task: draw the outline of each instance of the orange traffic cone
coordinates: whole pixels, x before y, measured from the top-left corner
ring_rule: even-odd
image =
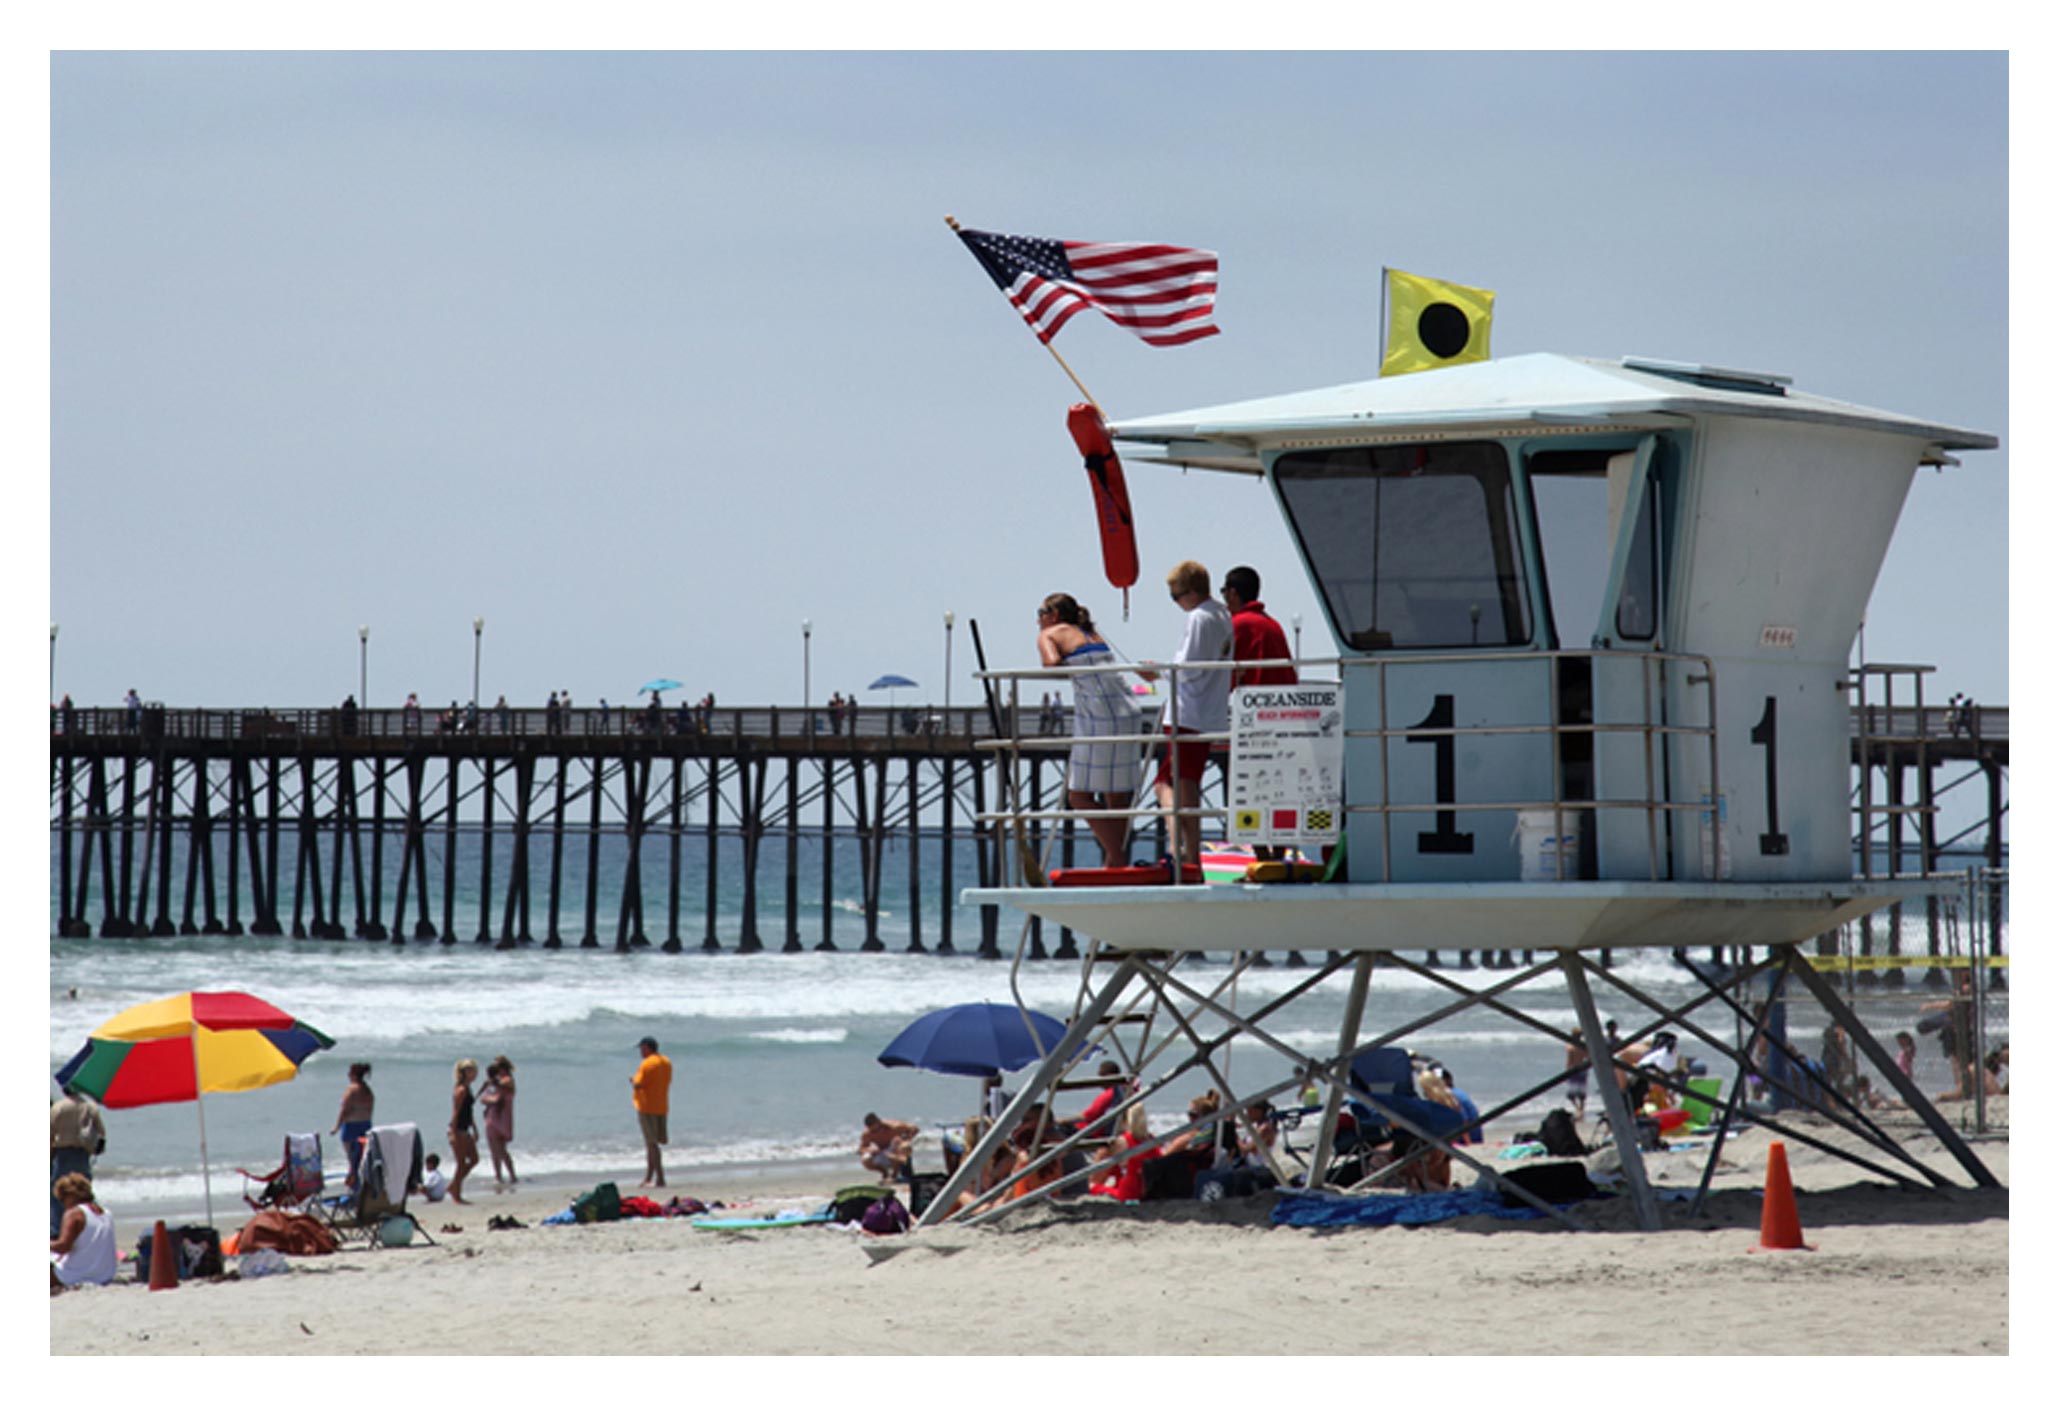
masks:
[[[178,1288],[178,1265],[175,1259],[170,1237],[164,1222],[160,1220],[155,1223],[153,1234],[149,1284],[150,1291]]]
[[[1767,1175],[1762,1212],[1761,1241],[1752,1251],[1810,1249],[1816,1247],[1804,1244],[1783,1141],[1769,1143]]]

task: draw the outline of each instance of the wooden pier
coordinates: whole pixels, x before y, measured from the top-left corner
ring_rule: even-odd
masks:
[[[683,951],[694,938],[702,951],[886,950],[878,920],[883,904],[908,913],[906,951],[1003,956],[998,909],[982,907],[972,940],[953,928],[957,891],[1003,880],[1013,842],[977,817],[998,808],[1009,765],[986,708],[828,708],[371,710],[177,709],[147,704],[137,709],[52,709],[50,808],[59,936],[285,935],[308,938]],[[2008,738],[2007,709],[1874,706],[1854,708],[1855,823],[1864,867],[1885,844],[1889,874],[1933,873],[1941,856],[1977,844],[1989,867],[2002,868]],[[1988,787],[1985,833],[1937,836],[1935,800],[1978,776]],[[1031,810],[1063,805],[1065,751],[1023,751],[1015,773]],[[857,853],[863,900],[855,934],[836,931],[836,857]],[[1070,718],[1024,707],[1019,735],[1053,741],[1070,733]],[[1068,865],[1096,851],[1068,820],[1053,837],[1052,862]],[[741,870],[741,910],[723,920],[716,901],[724,856]],[[1074,934],[1061,927],[1052,946],[1033,922],[1030,956],[1076,956]],[[699,902],[681,891],[685,846],[705,854]],[[766,893],[758,879],[767,844],[778,847],[782,892]],[[1141,834],[1138,852],[1163,854],[1163,827],[1154,821]],[[611,881],[603,885],[602,837],[620,836]],[[803,886],[819,898],[817,919],[803,932]],[[905,876],[887,874],[888,850],[899,849]],[[803,839],[812,842],[816,872],[803,874]]]

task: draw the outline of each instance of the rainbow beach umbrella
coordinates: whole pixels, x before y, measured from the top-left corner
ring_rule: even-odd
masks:
[[[190,992],[130,1007],[101,1025],[54,1077],[61,1087],[81,1089],[109,1108],[135,1107],[193,1100],[199,1113],[203,1171],[211,1223],[211,1181],[208,1177],[203,1094],[246,1091],[293,1079],[305,1058],[334,1044],[330,1037],[261,999],[242,992]]]

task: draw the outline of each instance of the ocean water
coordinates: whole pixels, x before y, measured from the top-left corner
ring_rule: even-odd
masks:
[[[524,1177],[574,1182],[638,1178],[643,1164],[628,1085],[640,1036],[653,1035],[676,1066],[667,1174],[677,1190],[771,1163],[821,1164],[827,1185],[863,1177],[851,1153],[864,1112],[907,1118],[935,1131],[961,1123],[976,1107],[979,1081],[878,1065],[876,1055],[908,1023],[930,1009],[968,1001],[1023,1002],[1062,1019],[1073,1011],[1081,975],[1077,961],[1025,962],[1011,984],[1011,962],[907,953],[906,853],[889,852],[879,932],[889,952],[857,953],[864,928],[855,845],[841,846],[833,896],[838,953],[702,953],[705,845],[686,844],[682,857],[682,954],[664,954],[665,846],[646,844],[646,927],[654,946],[625,954],[611,950],[620,890],[600,886],[601,950],[494,949],[472,942],[478,913],[460,902],[456,945],[211,936],[50,941],[50,1059],[53,1072],[98,1024],[131,1004],[190,989],[245,989],[328,1032],[337,1046],[308,1060],[298,1079],[260,1091],[207,1097],[204,1110],[216,1214],[241,1212],[239,1167],[265,1170],[278,1162],[284,1132],[331,1129],[351,1061],[370,1061],[379,1121],[416,1121],[430,1150],[443,1151],[454,1062],[506,1054],[517,1064],[516,1162]],[[103,1199],[130,1215],[199,1215],[202,1199],[199,1117],[193,1104],[112,1111],[108,1151],[95,1170]],[[1441,1058],[1484,1110],[1563,1065],[1561,1045],[1478,1009],[1406,1041]],[[1349,978],[1341,972],[1268,1025],[1287,1046],[1317,1058],[1333,1051]],[[1450,1000],[1404,972],[1376,971],[1363,1027],[1369,1034],[1426,1014]],[[780,845],[768,844],[761,863],[760,936],[775,950],[785,933]],[[1277,962],[1243,974],[1223,999],[1248,1012],[1307,977]],[[1695,988],[1663,951],[1617,958],[1625,975],[1661,998]],[[1257,1089],[1291,1074],[1284,1056],[1241,1042],[1227,1063],[1235,1087]],[[1562,1027],[1573,1021],[1561,979],[1547,972],[1519,990],[1509,1003]],[[800,933],[811,949],[820,936],[820,862],[804,845]],[[725,861],[716,900],[719,940],[733,946],[742,906],[737,864]],[[1192,1073],[1152,1102],[1155,1121],[1170,1127],[1206,1077]],[[963,954],[978,946],[978,910],[956,908],[953,941]],[[1186,979],[1207,990],[1229,976],[1227,960],[1195,965]],[[1469,989],[1489,986],[1509,973],[1453,968],[1445,971]],[[1629,1026],[1641,1020],[1631,1002],[1601,990],[1599,1004]],[[941,904],[934,853],[924,857],[924,904]],[[1002,949],[1014,955],[1022,920],[1003,912]],[[976,877],[968,845],[956,861],[960,885]],[[612,839],[603,848],[603,876],[622,870]],[[923,914],[924,940],[936,943],[938,909]],[[330,1174],[343,1165],[335,1143],[323,1139]],[[1904,929],[1912,949],[1922,941],[1920,913]],[[1540,1117],[1547,1098],[1513,1117]],[[934,1142],[918,1158],[936,1166]]]

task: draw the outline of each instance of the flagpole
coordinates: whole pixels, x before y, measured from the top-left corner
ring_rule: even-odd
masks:
[[[1088,402],[1098,413],[1102,410],[1094,396],[1088,390],[1051,343],[1040,338],[1042,344]],[[954,232],[962,234],[962,228],[954,216],[947,214],[944,218]]]
[[[1387,306],[1388,268],[1382,264],[1380,272],[1380,307],[1379,320],[1380,332],[1379,345],[1380,351],[1376,366],[1376,376],[1383,373],[1384,360],[1387,340],[1390,331]]]

